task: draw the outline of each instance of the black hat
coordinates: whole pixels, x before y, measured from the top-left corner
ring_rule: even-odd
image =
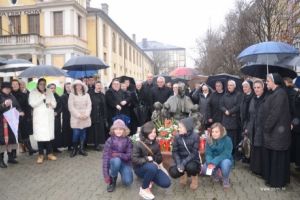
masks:
[[[3,88],[7,88],[11,89],[11,83],[9,82],[2,82],[1,87],[1,91]]]

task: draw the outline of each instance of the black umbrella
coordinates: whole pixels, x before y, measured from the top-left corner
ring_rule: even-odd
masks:
[[[0,58],[0,65],[5,65],[6,63],[6,61],[5,63],[6,59],[1,57]]]
[[[15,72],[22,71],[28,68],[36,66],[29,61],[24,59],[11,59],[4,61],[5,65],[0,66],[0,72],[6,72],[4,73],[11,72]]]
[[[183,78],[172,78],[171,82],[174,84],[174,83],[178,83],[181,82],[185,84],[186,85],[188,85],[188,80],[187,80]]]
[[[22,72],[19,76],[19,77],[24,78],[35,78],[47,76],[68,76],[66,72],[56,67],[48,65],[38,65],[38,66],[30,68],[27,69]]]
[[[113,80],[117,79],[121,83],[125,82],[125,80],[129,80],[130,81],[130,85],[128,89],[129,90],[131,91],[135,89],[135,84],[136,86],[134,78],[126,76],[121,76],[119,77],[113,79]],[[112,82],[111,82],[109,86],[109,88],[111,88]]]
[[[106,64],[100,59],[94,56],[77,56],[73,57],[65,63],[64,67],[62,69],[74,71],[81,71],[94,70],[98,70],[107,68],[110,67]]]
[[[228,80],[234,80],[236,83],[237,89],[241,90],[242,86],[242,81],[239,76],[232,75],[225,73],[220,73],[222,74],[213,75],[209,76],[206,83],[212,88],[215,89],[215,84],[217,81],[221,81],[223,84],[225,88],[226,88]]]
[[[270,73],[277,73],[284,77],[296,78],[298,74],[289,67],[282,65],[268,65],[268,68],[266,64],[251,64],[249,65],[245,65],[239,70],[243,73],[250,76],[259,78],[264,79],[266,79],[267,73],[267,67],[269,72]]]

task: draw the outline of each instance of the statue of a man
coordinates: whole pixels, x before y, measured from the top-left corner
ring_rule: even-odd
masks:
[[[169,111],[171,116],[177,120],[180,120],[186,117],[188,117],[189,114],[194,105],[189,97],[185,95],[185,84],[180,82],[178,85],[178,94],[176,94],[170,97],[165,104],[168,104],[170,107]]]

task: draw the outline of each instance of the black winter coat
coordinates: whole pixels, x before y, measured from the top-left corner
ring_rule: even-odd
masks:
[[[291,118],[289,108],[289,104],[288,97],[286,92],[283,88],[279,87],[272,91],[271,93],[267,98],[264,104],[264,115],[265,113],[264,122],[264,146],[269,149],[274,150],[281,151],[288,150],[290,146],[291,140]]]
[[[222,96],[223,98],[224,93],[223,92],[221,93],[215,92],[211,94],[210,99],[208,103],[208,109],[207,111],[208,119],[212,119],[213,121],[213,123],[218,122],[222,123],[222,118],[223,114],[222,110],[220,108],[220,103]]]
[[[131,93],[132,104],[133,106],[135,118],[136,119],[138,123],[137,124],[138,126],[142,126],[145,122],[149,121],[151,116],[152,98],[151,93],[145,91],[144,88],[141,88],[141,90],[137,90]]]
[[[264,119],[264,104],[266,99],[266,95],[262,95],[262,96],[258,98],[255,95],[251,100],[249,106],[249,119],[246,127],[244,128],[246,129],[251,142],[253,146],[258,147],[262,147],[263,145],[263,139]]]
[[[204,122],[207,123],[208,117],[208,106],[210,99],[211,93],[207,93],[209,94],[205,97],[205,95],[201,92],[198,90],[197,91],[196,90],[192,96],[194,102],[198,102],[196,104],[200,105],[199,106],[199,111],[203,116]]]
[[[62,107],[62,129],[63,141],[63,145],[64,147],[71,146],[72,144],[72,133],[73,131],[70,126],[70,113],[67,105],[68,105],[69,94],[68,93],[64,93],[61,97],[61,101],[63,106]]]
[[[300,92],[299,90],[295,96],[294,103],[295,107],[294,108],[294,117],[292,122],[293,126],[293,131],[294,131],[299,134],[300,134]]]
[[[235,90],[235,91],[231,93],[227,92],[224,94],[220,102],[220,109],[223,113],[222,119],[222,123],[228,131],[229,130],[237,130],[240,126],[240,109],[241,97],[241,93],[240,93]],[[228,110],[230,114],[228,116],[224,114],[226,110]]]
[[[189,130],[187,134],[181,135],[177,134],[174,139],[174,141],[172,145],[172,156],[176,164],[176,166],[180,166],[181,169],[185,169],[184,168],[188,162],[192,161],[196,161],[200,163],[199,154],[199,135],[190,131]],[[189,151],[185,148],[184,141],[186,145]]]
[[[247,95],[248,94],[244,94],[243,93],[241,102],[240,107],[240,117],[242,130],[244,131],[245,127],[246,129],[247,123],[248,123],[250,118],[249,113],[249,108],[250,102],[253,97],[254,96],[252,92],[251,93]]]
[[[141,141],[142,141],[146,144],[148,148],[150,148],[153,154],[153,156],[142,143],[138,141],[134,143],[133,147],[132,156],[132,163],[134,168],[135,168],[139,167],[148,162],[150,162],[147,158],[148,156],[152,156],[154,161],[159,164],[162,162],[162,155],[160,149],[160,147],[156,140],[152,141],[148,140],[150,139],[146,139],[141,135],[140,134]]]
[[[4,119],[3,113],[9,110],[11,108],[4,105],[5,100],[11,99],[12,101],[12,107],[14,107],[20,112],[22,111],[20,106],[18,102],[15,97],[11,94],[8,95],[1,92],[0,95],[0,145],[5,145],[4,132],[3,117]],[[14,134],[9,125],[8,126],[8,144],[15,144],[17,143],[16,138]]]
[[[153,103],[158,102],[162,103],[163,104],[167,101],[169,97],[173,95],[173,93],[171,89],[164,86],[164,87],[161,88],[157,87],[152,88],[152,97],[153,101],[152,101]]]
[[[21,109],[24,113],[24,117],[20,116],[19,123],[19,132],[21,136],[21,139],[28,139],[30,134],[31,136],[33,133],[32,108],[29,104],[28,101],[29,93],[27,94],[24,93],[19,90],[17,91],[12,91],[13,97],[14,95],[19,104]]]
[[[92,91],[88,94],[90,94],[91,101],[92,103],[91,120],[93,124],[96,123],[105,122],[107,119],[107,110],[106,105],[105,96],[102,92],[98,93],[94,92],[96,91]]]

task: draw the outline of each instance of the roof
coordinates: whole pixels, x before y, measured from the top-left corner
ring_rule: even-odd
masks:
[[[145,51],[162,50],[185,50],[185,48],[163,43],[155,41],[143,41],[138,43],[137,43],[139,47]]]

